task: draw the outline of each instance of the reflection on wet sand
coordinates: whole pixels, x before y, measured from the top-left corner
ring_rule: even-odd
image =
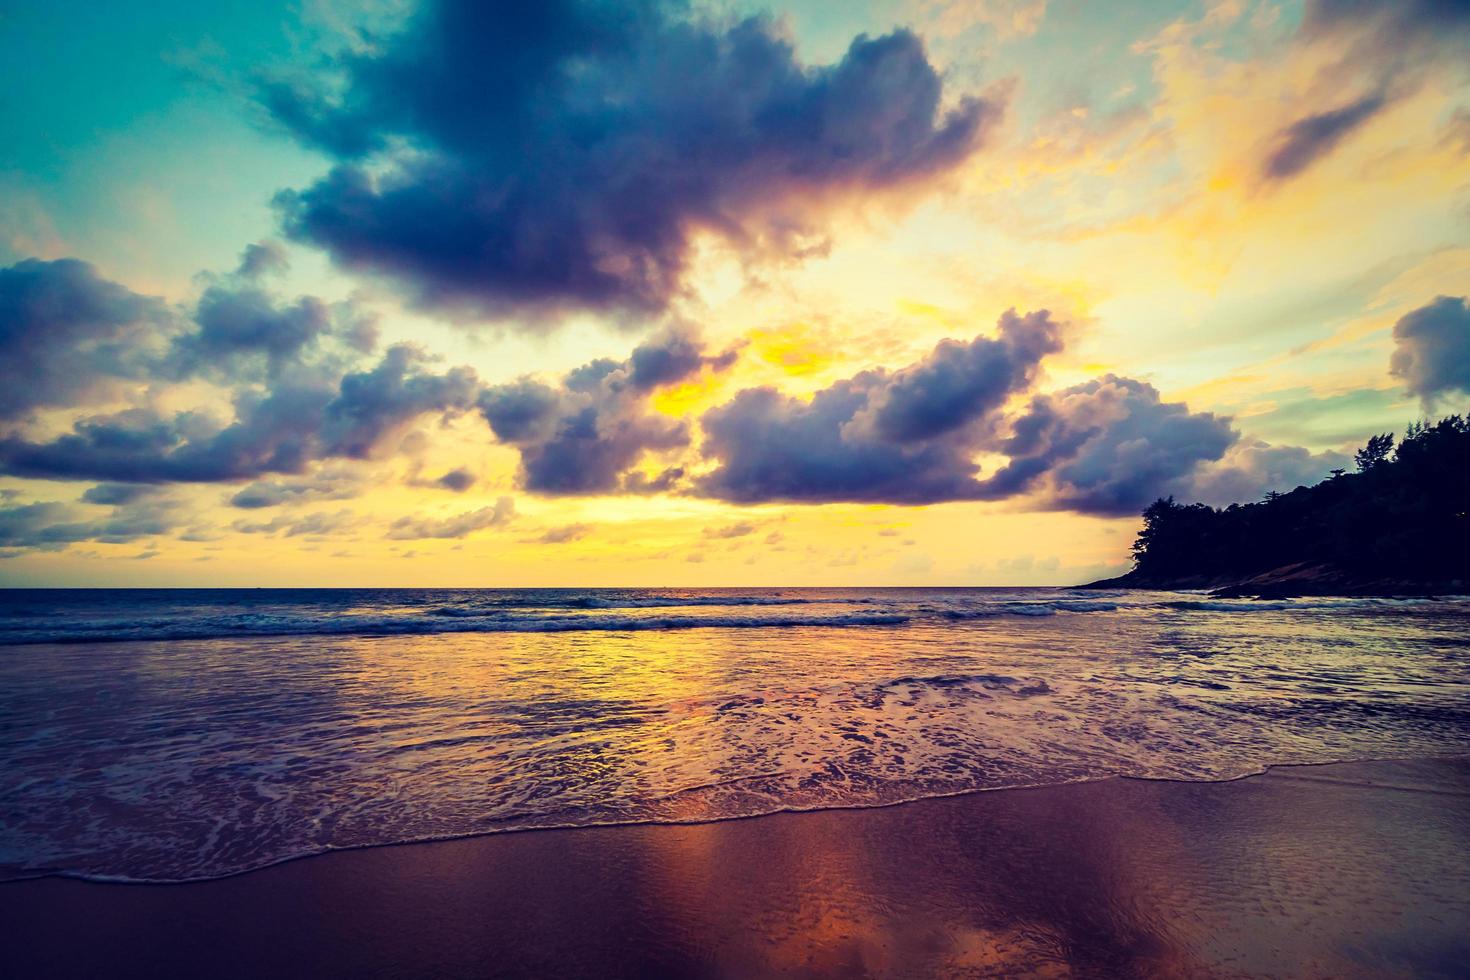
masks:
[[[169,886],[128,886],[49,880],[0,885],[0,920],[11,925],[11,965],[19,975],[82,975],[93,971],[229,975],[816,976],[1453,976],[1470,952],[1470,760],[1352,764],[1289,770],[1225,784],[1119,781],[935,799],[893,808],[796,814],[692,826],[643,826],[529,833],[333,854],[216,882]]]

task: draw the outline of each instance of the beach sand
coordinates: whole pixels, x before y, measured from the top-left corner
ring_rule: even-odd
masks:
[[[333,853],[210,883],[150,886],[44,879],[0,885],[1,973],[7,976],[311,976],[755,977],[776,976],[1465,976],[1470,970],[1470,759],[1281,768],[1226,784],[1127,780],[975,794],[878,809],[792,814],[692,826],[639,826],[521,833]]]

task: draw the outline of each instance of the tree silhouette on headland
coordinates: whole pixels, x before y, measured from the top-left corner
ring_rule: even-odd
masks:
[[[1339,471],[1315,486],[1270,494],[1259,502],[1214,508],[1201,503],[1181,504],[1171,497],[1157,500],[1143,511],[1144,525],[1132,548],[1135,569],[1113,583],[1156,587],[1227,584],[1289,568],[1309,568],[1336,582],[1434,585],[1470,579],[1470,418],[1455,415],[1430,423],[1412,423],[1395,449],[1393,434],[1374,435],[1356,455],[1357,473]]]
[[[1392,433],[1387,433],[1372,436],[1364,447],[1355,453],[1355,462],[1360,472],[1366,472],[1389,461],[1393,448],[1394,437]]]

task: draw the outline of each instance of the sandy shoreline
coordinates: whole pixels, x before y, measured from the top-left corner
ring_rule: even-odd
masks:
[[[510,834],[334,853],[211,882],[161,886],[100,884],[54,878],[0,884],[1,971],[9,976],[825,976],[838,975],[1455,976],[1470,959],[1470,759],[1283,768],[1228,784],[1121,780],[927,800],[890,808],[788,814],[712,824],[627,826]]]

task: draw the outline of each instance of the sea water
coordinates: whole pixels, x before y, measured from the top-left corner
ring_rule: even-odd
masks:
[[[112,880],[171,881],[216,877],[335,849],[546,827],[714,820],[793,810],[886,805],[930,796],[1108,778],[1229,780],[1281,764],[1470,753],[1470,599],[1215,600],[1198,594],[1037,589],[471,590],[13,590],[0,593],[0,878],[52,873]]]

